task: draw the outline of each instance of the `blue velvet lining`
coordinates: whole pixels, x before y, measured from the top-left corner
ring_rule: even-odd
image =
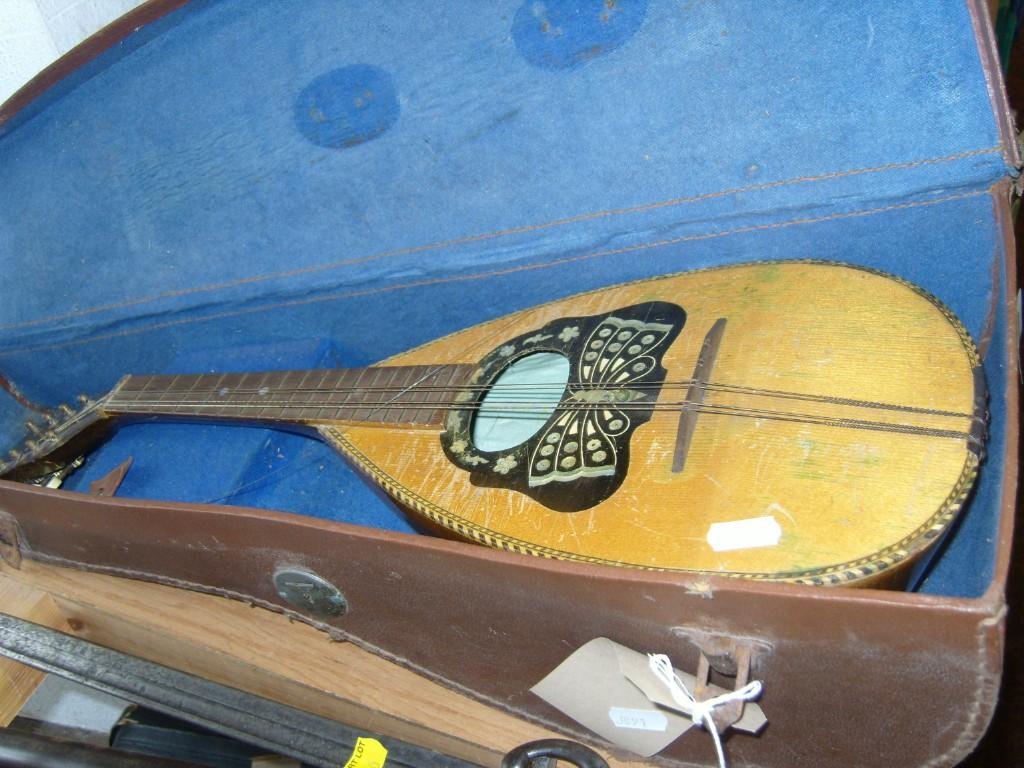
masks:
[[[829,258],[883,269],[915,281],[947,302],[978,337],[990,303],[990,262],[1002,247],[986,189],[1007,173],[966,7],[961,1],[759,6],[667,2],[500,2],[470,14],[461,3],[347,4],[195,0],[97,58],[0,130],[0,256],[19,284],[9,285],[0,308],[0,369],[35,399],[56,404],[80,391],[101,394],[123,373],[368,364],[453,330],[577,291],[674,271],[760,259]],[[130,453],[137,460],[122,489],[125,494],[258,505],[406,531],[411,525],[318,442],[260,429],[140,425],[123,429],[70,484],[79,489]],[[966,519],[923,584],[928,592],[977,596],[991,578],[1003,434],[999,346],[988,361],[994,427],[988,462]],[[24,413],[9,400],[0,403],[0,439],[15,442]]]

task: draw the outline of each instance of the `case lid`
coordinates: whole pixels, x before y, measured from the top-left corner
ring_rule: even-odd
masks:
[[[104,52],[6,122],[0,142],[0,253],[21,284],[0,306],[0,350],[12,351],[79,339],[114,325],[204,314],[255,301],[277,301],[356,286],[372,289],[472,271],[507,269],[583,253],[772,224],[802,216],[836,215],[989,184],[1009,172],[999,104],[990,89],[967,2],[774,3],[752,12],[748,4],[629,0],[500,2],[473,14],[460,2],[375,4],[309,0],[300,4],[194,0]]]

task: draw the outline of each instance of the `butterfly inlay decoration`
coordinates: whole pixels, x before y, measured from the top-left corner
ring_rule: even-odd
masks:
[[[666,371],[661,365],[661,357],[685,324],[685,311],[675,303],[648,302],[589,317],[566,317],[506,342],[482,359],[471,380],[479,395],[462,399],[468,408],[450,412],[441,443],[454,463],[470,472],[473,484],[514,489],[531,497],[553,510],[573,512],[591,507],[612,495],[628,471],[629,439],[635,429],[650,419],[650,409],[642,406],[656,403]],[[474,445],[472,427],[487,385],[494,383],[505,369],[517,361],[540,352],[562,354],[569,362],[569,379],[550,418],[530,439],[501,451],[484,451]]]

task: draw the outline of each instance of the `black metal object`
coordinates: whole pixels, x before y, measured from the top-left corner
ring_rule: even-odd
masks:
[[[190,722],[143,707],[132,706],[108,735],[110,746],[119,750],[194,763],[199,768],[253,768],[256,758],[268,757],[267,749],[219,734]],[[303,765],[288,758],[288,764]]]
[[[0,729],[0,765],[4,768],[197,768],[194,763],[144,755],[52,739],[41,735],[8,729]]]
[[[502,761],[501,768],[545,768],[554,764],[552,760],[566,761],[580,768],[609,768],[608,764],[599,753],[581,744],[563,739],[545,739],[524,744],[508,753]]]
[[[342,766],[352,752],[359,737],[376,737],[388,750],[387,765],[391,768],[479,768],[474,764],[397,740],[360,731],[319,716],[242,691],[106,648],[34,623],[0,613],[0,654],[36,668],[174,716],[178,716],[213,730],[323,768]]]

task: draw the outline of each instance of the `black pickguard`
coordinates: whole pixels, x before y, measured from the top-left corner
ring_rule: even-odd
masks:
[[[626,307],[601,315],[560,319],[504,343],[483,357],[470,381],[471,387],[456,397],[467,406],[450,412],[440,441],[449,460],[471,473],[471,482],[480,486],[506,488],[522,492],[550,509],[566,512],[585,510],[610,497],[621,484],[628,470],[630,438],[635,430],[650,419],[652,405],[657,401],[666,373],[660,361],[685,324],[685,311],[675,304],[656,301]],[[472,442],[473,420],[487,389],[511,363],[537,352],[558,352],[570,360],[570,380],[554,413],[537,433],[521,444],[501,451],[480,451]]]

